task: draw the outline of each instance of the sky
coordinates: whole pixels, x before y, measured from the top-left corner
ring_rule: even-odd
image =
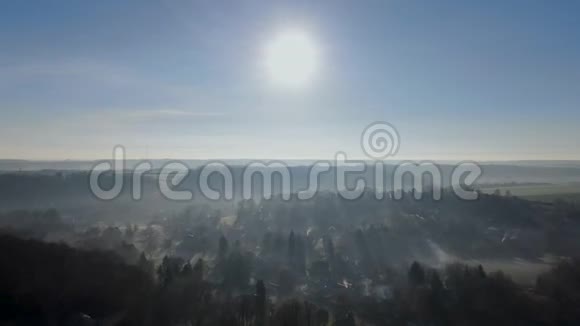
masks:
[[[365,158],[359,142],[364,128],[375,121],[385,121],[395,126],[401,139],[395,159],[434,160],[556,160],[580,159],[580,1],[443,1],[386,0],[366,1],[338,0],[296,1],[213,0],[101,1],[0,1],[0,159],[62,160],[67,159],[89,160],[111,158],[114,145],[123,145],[129,158],[214,159],[329,159],[339,150],[352,158]],[[314,78],[305,87],[285,88],[271,83],[264,68],[264,48],[281,30],[298,29],[310,37],[320,56]]]

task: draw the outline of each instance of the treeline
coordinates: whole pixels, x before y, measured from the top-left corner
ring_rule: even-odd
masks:
[[[205,280],[203,261],[198,261],[194,266],[177,258],[166,257],[156,270],[143,254],[135,266],[126,265],[121,258],[110,252],[86,251],[71,248],[61,244],[49,244],[34,240],[24,240],[2,234],[0,241],[2,252],[0,258],[0,325],[133,325],[137,326],[162,325],[304,325],[303,317],[311,321],[310,325],[326,325],[329,319],[327,312],[301,300],[289,300],[273,305],[269,302],[264,283],[257,281],[254,293],[247,295],[235,294]]]
[[[549,272],[540,276],[534,288],[521,288],[500,272],[487,274],[481,266],[474,267],[458,264],[449,265],[444,270],[436,270],[414,263],[391,288],[392,297],[380,300],[366,297],[353,298],[339,293],[327,303],[320,305],[295,297],[278,298],[276,302],[272,301],[268,285],[258,279],[250,292],[232,291],[230,275],[220,282],[210,281],[204,260],[198,260],[195,264],[176,258],[166,257],[156,270],[143,254],[136,266],[127,265],[112,253],[72,249],[64,245],[0,236],[0,264],[0,325],[201,325],[270,325],[274,326],[323,325],[349,326],[362,325],[578,325],[580,321],[580,261],[564,261]],[[231,253],[225,257],[228,273],[236,274],[235,266],[240,263]]]
[[[59,212],[55,209],[48,209],[44,210],[18,210],[2,213],[0,213],[0,228],[1,232],[8,232],[16,234],[22,237],[28,237],[41,239],[47,236],[47,234],[55,232],[64,232],[72,230],[71,226],[64,222]]]
[[[119,313],[128,314],[144,304],[145,298],[149,297],[154,289],[153,280],[135,266],[128,266],[114,253],[77,250],[62,244],[50,244],[32,240],[24,240],[4,235],[0,237],[0,267],[0,315],[0,320],[21,325],[64,325],[74,322],[75,318],[85,315],[101,320],[118,317]]]
[[[88,169],[85,165],[84,169],[59,171],[55,170],[20,172],[0,172],[0,205],[4,207],[21,208],[32,206],[43,207],[53,205],[57,208],[67,207],[73,204],[78,205],[79,201],[85,205],[94,203],[95,199],[90,190]],[[506,166],[486,165],[482,166],[484,173],[478,181],[479,185],[498,185],[497,180],[509,179],[518,184],[540,184],[548,182],[569,182],[580,179],[580,168]],[[311,166],[289,166],[291,192],[296,193],[309,187]],[[165,202],[165,197],[159,192],[158,179],[159,170],[152,170],[143,177],[143,197]],[[195,201],[204,201],[199,184],[200,167],[190,169],[188,175],[177,188],[181,190],[189,190],[193,192]],[[357,186],[357,180],[364,179],[367,187],[375,188],[374,168],[368,165],[365,172],[349,174],[346,178],[346,186],[351,189]],[[242,199],[243,178],[245,165],[231,165],[230,169],[233,179],[233,195],[236,200]],[[329,171],[319,175],[319,191],[336,191],[337,170],[334,166]],[[129,200],[132,189],[133,174],[130,169],[125,171],[122,178],[124,183],[121,200]],[[223,194],[225,193],[223,177],[216,172],[208,178],[209,187]],[[454,165],[438,165],[442,174],[441,186],[449,188]],[[100,183],[104,189],[109,189],[114,182],[114,173],[107,172],[100,175]],[[255,194],[255,199],[262,198],[263,182],[260,177],[254,177],[252,183]],[[279,193],[283,190],[281,178],[274,173],[273,182],[273,193]],[[385,165],[385,176],[392,176],[397,165]],[[403,178],[404,189],[411,189],[413,184],[411,178]],[[387,191],[394,190],[391,178],[387,177],[384,183]],[[69,202],[72,197],[75,202]],[[267,173],[273,171],[266,169]]]

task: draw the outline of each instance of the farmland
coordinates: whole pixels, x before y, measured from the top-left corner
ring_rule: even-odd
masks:
[[[484,186],[480,188],[482,192],[490,194],[499,190],[502,195],[510,194],[514,196],[520,197],[525,199],[541,201],[552,202],[556,200],[563,200],[571,202],[580,202],[580,183],[563,183],[559,184],[534,184],[514,185]]]

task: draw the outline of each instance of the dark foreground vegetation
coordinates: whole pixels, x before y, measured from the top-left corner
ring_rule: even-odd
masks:
[[[422,200],[415,200],[412,191],[395,201],[389,192],[384,200],[378,201],[373,191],[367,191],[357,200],[345,200],[333,193],[322,193],[307,201],[276,197],[258,202],[250,200],[237,202],[231,212],[218,205],[195,205],[146,217],[123,219],[124,210],[111,211],[111,218],[79,222],[74,213],[64,216],[55,209],[0,211],[0,325],[120,325],[156,326],[253,325],[290,326],[297,325],[580,325],[580,262],[573,259],[580,249],[580,211],[576,205],[565,203],[544,204],[507,196],[481,194],[478,201],[461,201],[448,192],[443,192],[443,200],[435,202],[427,192]],[[486,266],[485,261],[507,261],[518,266],[522,261],[540,264],[548,256],[558,263],[543,272],[529,270],[534,282],[523,282],[512,272]]]
[[[487,274],[481,266],[473,267],[460,264],[451,264],[440,270],[430,269],[413,262],[405,275],[391,275],[390,298],[379,298],[362,295],[363,289],[353,289],[359,295],[337,292],[335,297],[316,303],[310,302],[303,297],[278,295],[274,303],[270,298],[269,290],[261,280],[254,281],[252,293],[243,294],[227,282],[237,282],[240,270],[224,270],[222,283],[211,281],[203,260],[198,260],[194,265],[175,258],[165,258],[156,271],[143,254],[136,265],[127,265],[114,253],[74,249],[62,244],[49,244],[33,240],[24,240],[5,235],[0,237],[1,258],[0,281],[0,325],[288,325],[552,325],[578,325],[580,321],[580,261],[563,261],[549,272],[540,276],[534,288],[524,288],[517,285],[501,272]],[[241,263],[240,253],[233,250],[226,258],[229,264]]]

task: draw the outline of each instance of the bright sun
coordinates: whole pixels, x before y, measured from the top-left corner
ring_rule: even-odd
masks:
[[[299,87],[304,86],[312,80],[318,66],[318,50],[315,43],[310,39],[306,33],[298,30],[289,30],[279,34],[266,46],[265,53],[265,62],[268,73],[272,81],[278,84],[291,87]]]

